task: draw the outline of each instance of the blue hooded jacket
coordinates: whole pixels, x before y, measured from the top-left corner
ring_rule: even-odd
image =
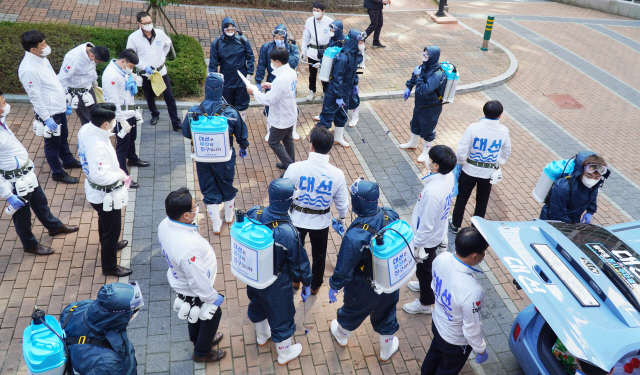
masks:
[[[231,17],[225,17],[222,22],[222,34],[212,42],[210,49],[210,53],[209,72],[217,72],[220,66],[220,72],[225,76],[225,88],[244,88],[245,84],[237,74],[238,69],[245,76],[249,74],[253,75],[255,60],[252,48],[250,42],[243,36],[234,35],[228,37],[224,32],[224,26],[230,24],[237,26]]]
[[[305,286],[310,286],[312,276],[308,256],[305,250],[301,245],[298,232],[292,224],[287,224],[283,222],[292,223],[288,212],[293,200],[294,188],[294,184],[290,179],[281,178],[272,181],[269,186],[268,192],[269,196],[269,206],[264,208],[260,220],[262,224],[278,221],[279,225],[273,229],[274,244],[274,253],[276,270],[283,269],[277,279],[284,277],[288,279],[292,278],[297,281],[302,281]],[[245,215],[253,220],[257,220],[257,213],[261,207],[255,206],[250,209]],[[282,284],[291,289],[291,282]],[[276,293],[279,291],[272,291]]]
[[[358,59],[358,36],[362,33],[357,30],[351,29],[348,35],[344,46],[339,54],[334,58],[331,77],[328,85],[327,92],[331,94],[337,99],[343,99],[346,104],[353,89],[357,69]]]
[[[230,137],[234,137],[240,148],[245,149],[249,146],[248,137],[248,131],[246,125],[237,111],[233,108],[229,106],[219,106],[226,103],[222,97],[223,87],[224,82],[222,78],[219,74],[210,74],[205,81],[205,100],[199,106],[195,105],[190,108],[182,124],[182,132],[184,137],[191,139],[192,137],[189,118],[191,113],[195,113],[212,115],[215,110],[218,115],[227,117]]]
[[[137,375],[137,363],[133,346],[127,336],[127,327],[133,314],[130,305],[135,290],[131,285],[118,283],[110,283],[101,288],[95,301],[90,299],[70,304],[62,312],[60,318],[61,324],[67,323],[64,329],[66,337],[76,337],[85,336],[108,341],[113,349],[105,348],[87,344],[69,345],[71,362],[74,370],[81,375],[100,375],[104,374],[125,375]],[[73,312],[69,311],[73,308]]]
[[[410,79],[406,83],[406,87],[411,89],[416,88],[415,95],[415,108],[437,104],[441,102],[438,96],[443,94],[446,83],[446,77],[439,64],[440,48],[436,46],[431,46],[426,48],[430,59],[422,63],[420,75],[417,77],[412,74]]]
[[[361,228],[355,228],[360,224],[367,224],[376,231],[384,228],[385,214],[388,218],[387,225],[399,219],[399,215],[392,208],[378,208],[379,188],[376,183],[364,180],[358,183],[358,190],[356,194],[351,193],[352,210],[357,216],[347,230],[342,240],[334,272],[329,281],[331,288],[339,290],[349,284],[354,276],[365,278],[372,269],[371,260],[372,256],[370,247],[373,234]],[[356,266],[365,265],[364,270]]]
[[[598,189],[603,183],[603,179],[592,187],[588,188],[582,183],[583,163],[587,157],[596,153],[589,151],[582,151],[576,156],[574,169],[570,177],[557,179],[552,188],[548,204],[544,205],[541,210],[540,219],[545,220],[556,220],[567,222],[579,223],[584,212],[592,214],[597,211],[597,203]]]
[[[345,43],[346,40],[343,33],[343,25],[342,21],[338,20],[334,20],[333,23],[337,28],[334,34],[330,39],[328,46],[331,47],[343,47]]]
[[[275,39],[262,45],[260,49],[258,65],[255,78],[256,83],[260,84],[264,79],[265,68],[267,72],[267,82],[273,82],[276,76],[272,74],[273,70],[270,65],[269,53],[276,47]],[[294,69],[298,66],[300,57],[298,47],[294,44],[289,44],[287,36],[285,34],[284,41],[284,45],[289,54],[289,58],[288,63],[291,68]],[[278,24],[274,30],[282,30],[287,31],[285,24]]]

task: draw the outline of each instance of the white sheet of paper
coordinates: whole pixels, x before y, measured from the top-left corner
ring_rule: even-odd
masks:
[[[251,84],[249,80],[238,70],[237,71],[237,72],[240,77],[246,85],[250,85]]]

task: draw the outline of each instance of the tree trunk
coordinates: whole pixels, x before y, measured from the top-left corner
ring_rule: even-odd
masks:
[[[151,11],[152,9],[151,15],[153,24],[156,24],[157,8],[158,7],[152,6]]]

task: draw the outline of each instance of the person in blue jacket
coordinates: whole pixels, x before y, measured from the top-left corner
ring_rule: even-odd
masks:
[[[603,158],[590,151],[582,151],[575,157],[575,166],[571,175],[564,178],[557,179],[553,185],[548,200],[541,210],[540,219],[545,220],[557,220],[565,222],[582,223],[590,223],[593,215],[597,210],[597,202],[598,190],[610,174],[607,164]]]
[[[304,284],[301,295],[304,302],[310,295],[310,288],[312,277],[308,255],[301,243],[298,231],[292,224],[288,211],[294,198],[294,184],[289,178],[280,178],[271,182],[268,189],[269,199],[269,207],[254,206],[246,213],[246,217],[264,224],[272,223],[269,227],[273,227],[275,270],[278,276],[274,283],[263,289],[257,289],[247,285],[247,295],[250,301],[248,312],[249,319],[254,323],[257,336],[257,343],[264,346],[270,337],[275,342],[278,355],[278,363],[284,364],[297,357],[303,348],[301,344],[291,344],[291,340],[296,330],[292,280],[300,281]]]
[[[184,137],[192,140],[191,124],[190,117],[207,114],[209,116],[219,115],[227,118],[229,129],[229,145],[231,149],[231,159],[223,162],[206,162],[196,161],[196,168],[204,203],[211,218],[214,234],[220,234],[222,222],[220,216],[220,204],[224,204],[225,220],[228,224],[233,222],[234,206],[234,200],[238,191],[233,185],[236,161],[235,150],[232,145],[234,137],[240,149],[239,154],[243,159],[247,154],[248,140],[248,131],[245,123],[236,109],[226,105],[223,96],[223,88],[226,84],[222,75],[218,73],[210,73],[205,82],[205,100],[199,105],[195,105],[190,108],[183,122],[182,131]]]
[[[378,207],[379,189],[378,184],[359,178],[350,187],[352,210],[357,216],[345,233],[341,244],[334,273],[329,280],[329,300],[336,303],[338,291],[344,288],[344,304],[337,312],[337,318],[331,322],[331,332],[341,346],[346,346],[349,337],[369,315],[374,331],[380,335],[380,359],[386,361],[398,350],[399,340],[393,335],[400,328],[396,318],[396,305],[399,300],[399,290],[389,293],[377,294],[371,286],[372,270],[372,255],[370,247],[374,234],[386,226],[399,219],[398,215],[392,208]]]
[[[236,36],[236,25],[234,21],[231,17],[225,17],[222,22],[222,35],[213,41],[210,48],[210,52],[209,73],[214,72],[218,72],[218,67],[226,79],[223,95],[228,104],[232,105],[240,111],[242,119],[245,120],[246,116],[246,110],[249,106],[250,98],[246,90],[246,85],[238,75],[237,71],[240,71],[250,82],[254,73],[254,68],[255,60],[253,51],[249,40],[240,33]]]
[[[69,346],[70,359],[74,372],[84,375],[100,375],[104,374],[123,375],[137,375],[137,364],[134,347],[127,336],[127,326],[136,316],[140,307],[144,305],[139,286],[135,284],[110,283],[101,287],[95,300],[89,299],[73,303],[64,308],[60,316],[60,321],[66,336],[65,340]]]
[[[425,47],[422,53],[423,63],[415,68],[410,78],[406,83],[406,88],[403,96],[405,101],[408,99],[413,88],[416,87],[415,102],[412,119],[410,123],[411,133],[411,137],[409,142],[398,146],[404,149],[417,148],[420,137],[424,139],[423,151],[417,160],[422,163],[428,160],[428,152],[436,137],[435,129],[442,111],[442,104],[441,100],[446,84],[446,76],[439,63],[440,52],[440,48],[436,46]]]
[[[329,29],[331,37],[328,44],[328,47],[334,47],[343,48],[345,44],[346,39],[343,33],[343,25],[342,21],[335,20],[329,25]],[[312,66],[317,69],[321,69],[321,62],[317,62]],[[320,117],[321,116],[317,115],[312,118],[316,121],[320,121]]]
[[[319,122],[316,125],[331,128],[332,121],[335,125],[334,134],[334,142],[346,147],[350,146],[344,139],[344,127],[348,119],[346,112],[348,105],[350,96],[354,89],[354,81],[356,74],[357,64],[357,58],[360,44],[364,45],[365,34],[351,28],[341,52],[334,58],[331,75],[325,96]]]

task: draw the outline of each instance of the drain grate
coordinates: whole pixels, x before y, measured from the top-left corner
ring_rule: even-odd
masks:
[[[545,96],[555,103],[559,108],[568,109],[581,109],[585,107],[574,98],[567,94],[545,94]]]

